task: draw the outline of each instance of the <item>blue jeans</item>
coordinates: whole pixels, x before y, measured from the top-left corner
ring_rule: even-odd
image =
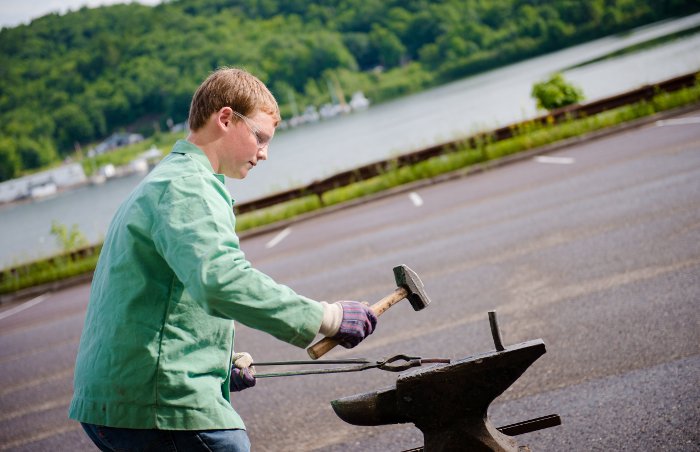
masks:
[[[250,452],[250,442],[245,430],[240,429],[222,430],[189,431],[169,430],[148,430],[107,427],[84,423],[80,423],[90,438],[101,451],[108,452]]]

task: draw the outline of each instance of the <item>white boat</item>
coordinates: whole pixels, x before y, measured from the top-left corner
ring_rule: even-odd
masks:
[[[369,99],[367,99],[362,91],[358,91],[353,94],[350,103],[350,105],[354,111],[367,109],[369,107],[370,103]]]

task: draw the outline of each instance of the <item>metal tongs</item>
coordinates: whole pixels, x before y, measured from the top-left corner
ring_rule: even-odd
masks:
[[[419,367],[423,364],[442,363],[449,364],[451,359],[443,358],[431,358],[427,359],[401,354],[375,361],[362,358],[356,358],[337,360],[284,361],[262,362],[254,362],[250,366],[276,366],[299,365],[319,365],[342,364],[355,364],[350,366],[303,370],[289,371],[270,373],[255,374],[255,378],[265,378],[304,375],[355,372],[375,368],[386,371],[395,372],[400,372],[415,367]]]

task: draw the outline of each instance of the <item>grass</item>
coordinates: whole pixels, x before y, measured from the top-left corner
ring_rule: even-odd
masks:
[[[603,112],[593,116],[542,125],[533,122],[520,125],[511,138],[495,142],[488,134],[473,141],[465,140],[462,145],[458,145],[439,156],[411,165],[400,167],[396,164],[381,175],[328,191],[319,196],[311,194],[297,199],[256,211],[238,215],[236,230],[240,232],[286,220],[318,209],[371,195],[394,187],[466,168],[476,164],[500,158],[574,137],[583,135],[666,110],[700,102],[700,78],[694,86],[669,93],[660,92],[650,101],[644,101]],[[0,274],[0,294],[10,293],[31,286],[74,276],[94,270],[99,252],[99,246],[96,252],[85,257],[63,256],[45,259],[19,267],[12,273],[6,271]]]
[[[17,267],[12,270],[6,270],[0,273],[0,294],[12,293],[33,286],[65,279],[91,272],[95,269],[101,247],[89,248],[90,252],[79,256],[68,253],[61,255],[43,259]]]

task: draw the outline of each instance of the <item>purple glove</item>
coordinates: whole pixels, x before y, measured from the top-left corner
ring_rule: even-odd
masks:
[[[338,333],[332,338],[338,341],[340,345],[346,348],[353,348],[374,331],[377,322],[377,318],[373,311],[366,305],[362,303],[354,301],[339,301],[338,303],[342,306],[343,312],[343,316]]]
[[[238,392],[251,387],[255,386],[256,380],[249,368],[239,369],[233,366],[231,375],[230,390],[233,392]]]

